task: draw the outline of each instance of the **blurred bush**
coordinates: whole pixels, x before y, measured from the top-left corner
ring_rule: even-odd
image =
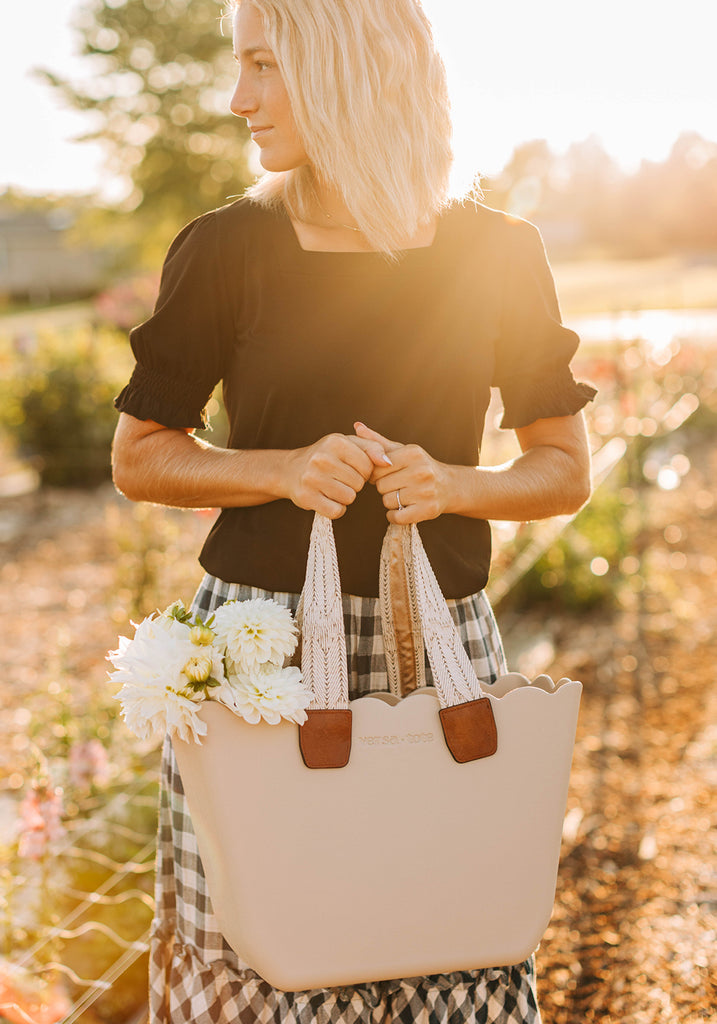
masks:
[[[22,449],[36,459],[42,483],[58,486],[84,486],[97,484],[110,477],[110,446],[116,418],[112,405],[114,389],[99,378],[93,365],[64,358],[45,373],[27,381],[27,387],[21,397],[22,418],[17,433]]]
[[[157,295],[159,284],[159,273],[133,275],[114,283],[98,295],[94,301],[94,311],[99,321],[123,331],[128,331],[148,319],[152,312]]]
[[[73,337],[60,333],[41,339],[30,356],[17,361],[10,376],[0,390],[0,422],[14,443],[20,456],[33,462],[43,484],[62,487],[92,487],[110,478],[111,473],[110,454],[112,437],[117,419],[112,400],[128,378],[129,370],[125,339],[108,332],[86,330]]]
[[[580,610],[613,604],[617,597],[619,586],[631,564],[628,560],[634,556],[636,541],[641,529],[643,519],[639,504],[639,494],[628,487],[617,489],[610,485],[603,485],[594,492],[590,502],[576,517],[569,528],[541,556],[534,565],[514,586],[507,601],[511,606],[521,609],[548,602],[555,607]]]
[[[39,472],[42,484],[61,487],[93,487],[111,477],[111,443],[117,419],[112,401],[129,379],[134,362],[125,332],[118,323],[111,324],[110,310],[117,312],[122,303],[107,300],[105,323],[72,331],[51,330],[40,336],[24,336],[14,345],[0,345],[0,425],[21,458],[31,462]],[[225,446],[228,436],[228,422],[219,385],[207,406],[211,426],[197,434],[214,445]],[[144,315],[152,311],[148,291],[138,296],[137,303],[148,302]]]

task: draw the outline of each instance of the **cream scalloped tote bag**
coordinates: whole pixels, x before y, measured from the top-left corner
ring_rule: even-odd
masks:
[[[581,686],[577,681],[505,675],[486,691],[474,674],[415,528],[389,526],[382,554],[381,588],[389,677],[393,688],[408,695],[380,693],[349,702],[346,648],[336,556],[331,521],[315,516],[302,603],[302,670],[315,695],[306,725],[250,725],[217,702],[206,702],[201,712],[209,730],[202,744],[173,740],[215,914],[223,934],[238,956],[276,988],[292,991],[519,963],[535,950],[551,917]],[[423,635],[436,688],[422,686],[423,657],[415,657],[412,637]]]

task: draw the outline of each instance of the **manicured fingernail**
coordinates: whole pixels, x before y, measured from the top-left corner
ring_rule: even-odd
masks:
[[[384,453],[382,456],[383,461],[389,466],[393,466],[392,460],[388,457],[388,455]]]

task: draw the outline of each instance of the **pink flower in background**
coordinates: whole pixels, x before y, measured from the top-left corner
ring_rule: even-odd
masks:
[[[100,788],[106,786],[110,780],[110,767],[108,755],[105,747],[97,737],[74,744],[71,748],[69,754],[69,778],[72,785],[80,789],[88,789],[93,785]]]
[[[99,295],[95,301],[95,311],[99,318],[123,331],[128,330],[147,319],[151,314],[158,292],[159,274],[142,274],[117,282]]]
[[[70,1001],[66,993],[59,984],[47,982],[2,959],[0,963],[0,1017],[15,1024],[55,1024],[65,1018],[70,1010]]]
[[[63,837],[66,833],[62,821],[62,789],[48,784],[36,784],[22,802],[20,809],[20,830],[18,851],[20,856],[39,860],[47,851],[49,844]]]

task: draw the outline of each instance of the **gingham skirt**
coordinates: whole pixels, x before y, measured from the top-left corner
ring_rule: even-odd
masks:
[[[156,882],[156,915],[153,925],[150,958],[150,1022],[159,1024],[351,1024],[539,1024],[533,958],[518,965],[364,984],[357,986],[296,992],[277,991],[239,959],[220,934],[212,909],[185,797],[171,746],[167,740],[163,753]],[[351,699],[371,691],[388,690],[378,599],[344,595]],[[506,668],[499,632],[487,598],[482,594],[447,602],[479,678],[491,684]],[[206,614],[227,600],[270,597],[295,611],[299,595],[266,591],[221,581],[207,574],[194,599],[193,610]],[[431,685],[430,667],[426,665],[426,684]]]

